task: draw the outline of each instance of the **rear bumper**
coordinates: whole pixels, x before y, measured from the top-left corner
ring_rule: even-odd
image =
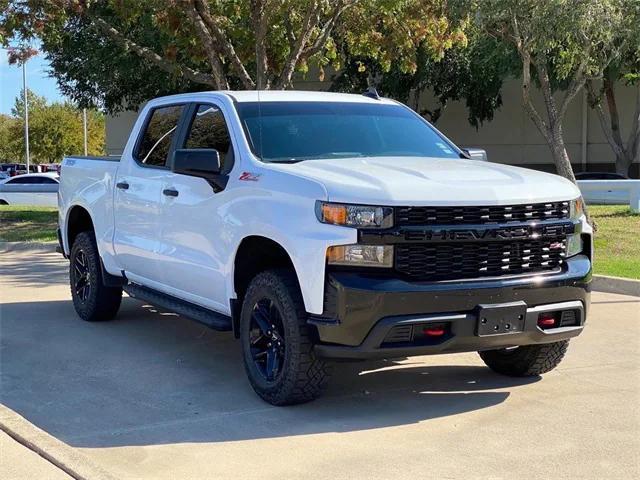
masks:
[[[560,273],[523,278],[459,282],[415,283],[359,273],[333,272],[328,274],[325,292],[325,308],[322,316],[312,316],[308,322],[317,326],[320,341],[315,347],[318,354],[325,357],[358,359],[399,357],[430,354],[485,350],[520,345],[555,342],[579,335],[583,329],[589,306],[591,274],[591,262],[587,256],[579,255],[568,260]],[[478,310],[480,305],[512,303],[523,301],[526,311],[522,332],[501,335],[477,336]],[[537,326],[537,319],[540,311],[560,311],[573,310],[577,317],[573,325],[543,330]],[[415,338],[412,333],[402,341],[388,341],[399,331],[419,332],[430,324],[446,324],[447,334],[435,339]]]

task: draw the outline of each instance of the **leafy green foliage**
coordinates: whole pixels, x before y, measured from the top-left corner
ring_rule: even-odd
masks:
[[[491,36],[483,35],[478,30],[467,32],[468,46],[456,46],[446,51],[442,58],[433,57],[421,44],[416,50],[416,69],[411,73],[404,73],[395,63],[388,72],[384,72],[380,65],[363,57],[353,57],[347,51],[346,56],[348,60],[343,70],[337,74],[332,85],[332,91],[364,91],[370,84],[374,84],[381,94],[411,105],[419,113],[435,123],[450,101],[465,101],[468,111],[468,121],[477,129],[482,122],[491,120],[495,111],[502,105],[501,91],[504,79],[517,74],[519,65],[515,50]],[[425,107],[421,105],[426,91],[432,93],[436,103]]]
[[[65,155],[82,154],[84,143],[82,111],[70,103],[56,103],[48,104],[45,98],[28,91],[29,105],[29,140],[31,161],[35,163],[52,163],[59,162]],[[24,106],[22,93],[15,101],[11,116],[0,116],[0,160],[17,161],[24,161]],[[96,110],[88,110],[87,115],[88,129],[88,154],[99,154],[104,153],[105,131],[104,115]]]
[[[386,71],[396,68],[403,73],[413,73],[418,67],[418,55],[426,53],[434,58],[442,58],[448,49],[465,44],[466,16],[453,21],[448,18],[447,0],[149,0],[142,2],[135,0],[76,1],[72,0],[0,0],[5,13],[0,16],[0,42],[6,44],[38,38],[63,92],[81,105],[98,105],[111,112],[138,105],[147,99],[164,94],[214,88],[289,88],[295,72],[306,74],[315,66],[322,80],[325,67],[341,68],[344,54],[336,45],[346,45],[352,55],[366,57]]]

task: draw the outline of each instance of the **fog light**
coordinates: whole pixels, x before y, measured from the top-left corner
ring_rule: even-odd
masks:
[[[567,258],[578,254],[583,251],[583,243],[582,238],[580,234],[572,234],[567,236]]]
[[[371,267],[382,267],[389,268],[393,266],[393,247],[391,246],[352,244],[354,245],[347,245],[330,247],[327,251],[327,260],[330,265],[356,266]]]

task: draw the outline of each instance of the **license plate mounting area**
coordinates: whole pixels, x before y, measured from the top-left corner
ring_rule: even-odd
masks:
[[[479,336],[507,335],[522,332],[524,328],[527,306],[523,301],[517,302],[498,304],[484,304],[478,306],[477,334]]]

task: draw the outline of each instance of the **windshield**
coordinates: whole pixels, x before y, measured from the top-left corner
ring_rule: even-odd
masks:
[[[392,156],[459,158],[459,152],[434,129],[406,108],[399,105],[334,102],[242,102],[237,104],[238,113],[255,155],[267,162],[294,162],[313,159],[340,158],[365,156],[369,157]]]

